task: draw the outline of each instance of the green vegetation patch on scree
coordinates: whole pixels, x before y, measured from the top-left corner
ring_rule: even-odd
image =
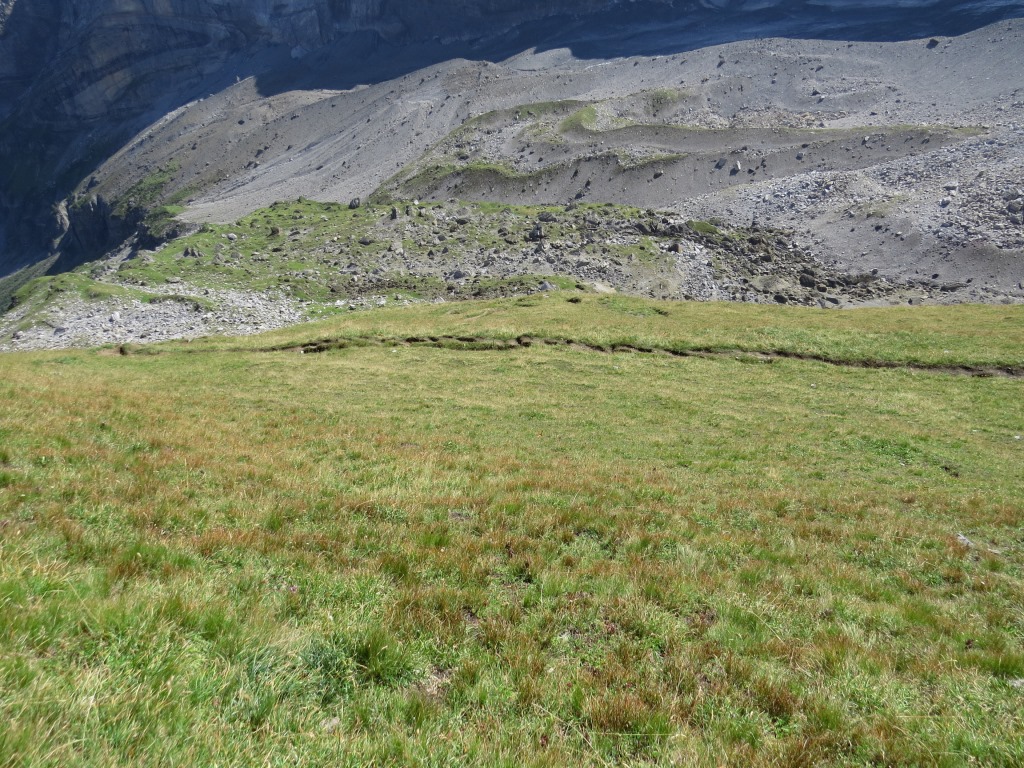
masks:
[[[1024,539],[1024,380],[905,369],[877,370],[790,359],[767,363],[748,355],[684,358],[652,354],[611,354],[565,345],[477,351],[368,343],[316,354],[266,350],[329,338],[408,338],[434,333],[495,338],[519,333],[667,345],[794,346],[825,356],[866,355],[896,360],[1003,359],[1020,335],[1021,313],[1007,307],[806,314],[786,309],[676,305],[614,297],[553,296],[361,314],[262,337],[155,346],[138,355],[104,350],[6,355],[0,389],[0,765],[253,765],[596,766],[619,765],[1021,765],[1024,761]]]

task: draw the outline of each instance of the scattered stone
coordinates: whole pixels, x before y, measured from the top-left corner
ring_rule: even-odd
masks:
[[[361,198],[357,197],[352,199],[349,203],[349,210],[353,210],[357,209],[361,207]]]

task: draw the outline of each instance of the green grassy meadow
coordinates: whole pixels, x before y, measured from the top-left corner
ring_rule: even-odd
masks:
[[[1024,756],[1024,377],[959,375],[951,369],[1024,366],[1024,312],[1018,307],[918,308],[829,312],[554,295],[527,299],[435,305],[357,313],[258,337],[203,340],[150,347],[4,355],[0,360],[0,765],[672,766],[1018,766]],[[600,351],[562,344],[497,350],[457,338],[506,339],[522,336],[669,350],[720,350],[710,358]],[[301,345],[326,339],[350,341],[322,354],[297,354]],[[821,360],[760,358],[781,350]],[[456,338],[433,347],[408,339]],[[918,366],[873,369],[880,362]]]

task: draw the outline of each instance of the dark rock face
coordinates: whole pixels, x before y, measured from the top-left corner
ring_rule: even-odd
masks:
[[[557,13],[584,13],[613,5],[619,0],[330,0],[257,0],[218,2],[211,0],[135,1],[95,0],[3,0],[0,7],[0,116],[10,113],[19,102],[31,101],[33,115],[45,121],[86,121],[132,113],[153,104],[173,81],[186,82],[212,72],[231,54],[271,44],[311,50],[352,31],[371,31],[387,39],[455,38],[487,29],[491,34],[518,23]]]
[[[12,90],[5,89],[0,108],[9,113],[15,105],[24,108],[26,100],[32,104],[34,116],[42,120],[91,120],[129,112],[152,103],[172,78],[192,78],[216,67],[224,58],[251,45],[268,42],[309,45],[321,42],[320,19],[313,1],[275,3],[273,12],[269,3],[216,3],[199,0],[178,0],[172,3],[59,0],[10,0],[4,37],[0,42],[0,77]]]

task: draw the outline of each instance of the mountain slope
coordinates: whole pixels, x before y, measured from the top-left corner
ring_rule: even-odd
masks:
[[[238,77],[257,76],[261,95],[313,88],[347,88],[361,82],[377,82],[460,56],[500,60],[536,45],[541,50],[566,47],[587,58],[685,50],[715,42],[764,34],[859,39],[882,39],[963,31],[996,18],[1023,13],[1021,2],[966,3],[934,2],[902,3],[892,9],[873,3],[776,3],[567,0],[548,2],[437,0],[295,0],[251,3],[178,0],[163,3],[52,0],[5,0],[0,6],[0,164],[6,182],[0,189],[0,276],[55,249],[70,264],[75,258],[94,257],[135,229],[136,222],[107,222],[86,235],[62,240],[68,220],[53,208],[122,144],[147,124],[197,96],[216,93]],[[310,61],[303,58],[312,51],[323,55]]]
[[[874,301],[1015,301],[1021,296],[1023,231],[1020,223],[1024,78],[1016,64],[1024,48],[1020,21],[1003,22],[960,36],[887,43],[759,39],[689,50],[710,38],[752,33],[747,25],[762,22],[761,30],[865,33],[865,15],[849,7],[700,8],[642,3],[610,7],[528,6],[523,17],[500,15],[488,37],[467,21],[461,40],[425,40],[430,25],[383,29],[381,19],[396,18],[385,3],[369,15],[347,7],[345,18],[320,14],[301,41],[270,15],[237,40],[245,54],[214,46],[199,98],[181,101],[195,85],[164,93],[164,106],[146,112],[147,98],[121,101],[123,120],[84,129],[45,164],[5,132],[14,183],[7,187],[7,268],[41,257],[25,238],[54,243],[36,269],[63,272],[110,252],[111,269],[205,223],[226,225],[273,203],[301,198],[346,203],[351,199],[449,201],[527,205],[612,204],[656,210],[672,221],[719,221],[731,232],[756,227],[785,233],[793,252],[807,255],[818,271],[858,281],[864,274],[889,281],[897,289],[868,297],[849,292],[834,277],[841,304]],[[707,291],[682,290],[686,275],[669,281],[674,289],[641,291],[654,295],[827,301],[811,277],[805,291],[786,295],[799,259],[743,289],[731,267],[707,275]],[[944,3],[872,11],[876,34],[896,15],[906,29],[967,23]],[[449,244],[437,272],[484,276],[486,256]],[[553,265],[568,280],[616,282],[561,257]],[[57,195],[56,175],[71,194],[55,203],[26,190],[45,181]],[[590,58],[597,51],[669,51],[621,58]],[[521,277],[544,277],[529,256],[516,267]],[[1013,4],[977,6],[979,13],[1014,13]],[[32,272],[5,281],[8,296]],[[193,295],[217,286],[205,279],[191,286]],[[34,100],[18,101],[19,115],[32,114]],[[560,14],[532,27],[529,14]],[[401,267],[422,277],[435,273],[413,264]],[[320,290],[338,282],[327,268]],[[348,266],[360,248],[337,258]],[[388,272],[391,262],[364,266]],[[11,119],[27,132],[35,123]],[[53,142],[40,130],[40,147]]]

